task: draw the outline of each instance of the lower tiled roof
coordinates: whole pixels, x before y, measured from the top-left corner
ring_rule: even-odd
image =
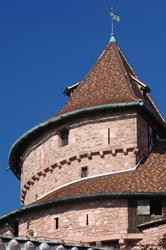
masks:
[[[86,179],[80,181],[66,186],[62,188],[51,193],[39,200],[39,202],[43,202],[57,199],[58,198],[74,196],[78,196],[91,194],[108,193],[112,192],[117,193],[121,192],[123,193],[127,192],[128,193],[161,193],[166,192],[166,143],[161,143],[160,141],[160,145],[157,145],[149,155],[146,160],[140,164],[136,170],[107,175],[108,176],[103,176]]]

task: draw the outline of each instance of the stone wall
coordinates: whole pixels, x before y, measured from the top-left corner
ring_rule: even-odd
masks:
[[[54,132],[50,135],[49,133],[43,141],[38,141],[38,143],[29,148],[23,160],[22,174],[21,179],[22,186],[21,187],[21,198],[22,204],[28,204],[33,202],[49,192],[66,184],[81,178],[81,168],[88,165],[88,176],[94,176],[132,168],[136,166],[137,140],[137,119],[136,114],[127,114],[125,115],[109,116],[95,117],[69,124],[69,144],[63,147],[60,146],[60,139],[58,133]],[[110,135],[110,143],[109,145],[108,138],[109,133]],[[107,132],[109,128],[111,132]]]
[[[19,225],[19,237],[26,236],[28,230],[33,230],[35,237],[47,239],[59,239],[65,242],[70,242],[74,243],[81,242],[96,242],[106,240],[115,240],[120,239],[123,234],[127,234],[128,224],[128,215],[127,200],[104,200],[102,201],[86,202],[77,204],[77,203],[70,205],[66,205],[62,207],[58,207],[50,208],[46,210],[37,210],[32,213],[34,214],[28,214],[21,218]],[[58,218],[58,227],[56,230],[56,218]]]

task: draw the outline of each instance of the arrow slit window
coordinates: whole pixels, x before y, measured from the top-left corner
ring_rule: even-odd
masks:
[[[108,128],[108,145],[110,145],[110,128]]]
[[[55,228],[56,230],[59,229],[59,217],[55,217],[57,218],[54,218],[55,224]]]

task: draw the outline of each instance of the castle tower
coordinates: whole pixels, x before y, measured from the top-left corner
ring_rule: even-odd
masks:
[[[22,208],[0,219],[0,224],[4,224],[0,232],[5,233],[8,229],[4,226],[7,220],[11,228],[18,226],[18,236],[32,236],[42,239],[58,239],[68,242],[84,243],[105,245],[128,249],[145,238],[144,233],[138,228],[143,224],[154,220],[155,216],[161,220],[166,214],[165,196],[166,188],[165,182],[166,164],[166,124],[151,98],[149,94],[150,90],[146,85],[139,80],[118,46],[114,38],[108,45],[96,62],[82,81],[65,89],[65,93],[69,98],[66,104],[60,111],[47,121],[40,124],[19,138],[11,149],[9,161],[12,170],[21,182],[21,202]]]

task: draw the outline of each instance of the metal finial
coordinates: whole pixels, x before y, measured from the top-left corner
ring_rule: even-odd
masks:
[[[110,42],[116,42],[114,31],[114,21],[119,22],[120,22],[120,17],[114,14],[113,8],[111,8],[111,10],[109,14],[111,15],[112,19],[112,28]]]
[[[113,12],[113,8],[112,6],[110,14],[112,18],[112,27],[111,36],[114,36],[114,23],[113,14],[114,16]]]

